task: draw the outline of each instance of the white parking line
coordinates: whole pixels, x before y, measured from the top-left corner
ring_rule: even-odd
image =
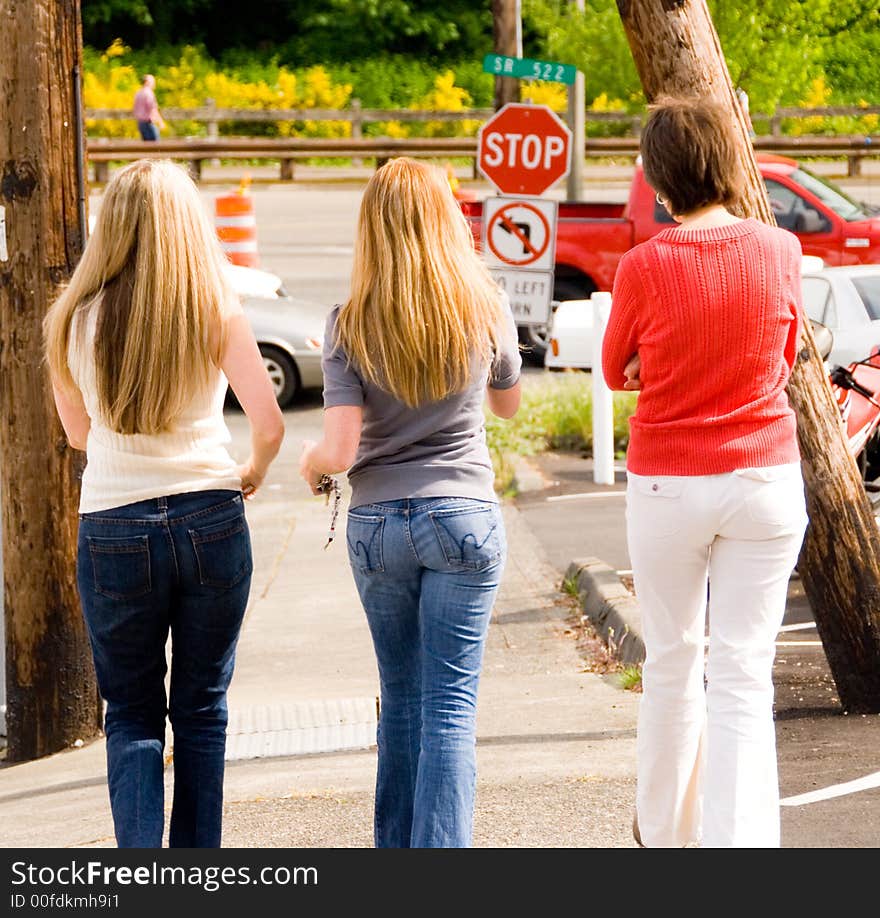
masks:
[[[551,496],[546,498],[546,502],[553,502],[582,499],[596,499],[618,497],[625,497],[626,491],[610,491],[608,492],[588,492]]]
[[[782,633],[790,632],[800,630],[807,630],[816,628],[815,622],[805,622],[803,623],[797,623],[784,625],[779,628],[779,632]]]
[[[788,806],[798,806],[835,798],[849,794],[880,787],[880,771],[861,778],[847,782],[830,786],[826,788],[782,799],[779,805]]]

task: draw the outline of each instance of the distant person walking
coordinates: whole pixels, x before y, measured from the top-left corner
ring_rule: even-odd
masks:
[[[350,563],[375,644],[381,687],[378,770],[375,807],[376,847],[465,847],[471,845],[475,784],[475,721],[477,690],[486,635],[506,556],[506,542],[484,430],[483,402],[500,417],[512,417],[519,407],[521,364],[514,321],[508,304],[474,250],[471,234],[441,170],[401,157],[378,169],[368,184],[360,209],[350,300],[329,314],[324,342],[324,439],[305,445],[300,472],[315,492],[322,476],[349,470],[352,495],[347,530]]]
[[[166,714],[173,728],[174,792],[169,839],[172,847],[217,847],[221,840],[227,690],[233,671],[235,647],[247,602],[252,571],[251,546],[242,498],[254,496],[280,446],[284,424],[250,327],[224,273],[225,261],[194,184],[179,167],[164,161],[139,161],[116,172],[106,188],[94,231],[66,290],[53,306],[46,320],[47,352],[58,411],[71,446],[87,451],[80,503],[77,581],[101,693],[107,704],[105,723],[109,793],[119,847],[162,847],[164,813],[163,775]],[[252,454],[245,464],[237,467],[224,446],[230,439],[222,413],[228,381],[251,425]],[[166,643],[170,632],[172,651],[170,698],[165,698]]]
[[[788,583],[807,523],[795,418],[784,390],[797,354],[801,315],[801,248],[795,235],[752,219],[741,220],[726,209],[739,199],[743,182],[734,126],[720,106],[689,100],[661,100],[653,107],[641,140],[644,174],[678,225],[629,250],[618,267],[603,354],[603,371],[612,389],[640,389],[627,457],[627,532],[635,586],[642,613],[646,651],[638,730],[637,839],[647,846],[774,847],[780,842],[772,673],[776,637],[785,609]],[[709,588],[710,636],[706,687],[704,691],[704,639]]]
[[[159,110],[154,90],[156,84],[155,77],[149,73],[143,77],[141,89],[135,94],[133,106],[133,115],[136,120],[139,132],[142,139],[149,142],[158,141],[160,137],[160,131],[166,126]]]
[[[736,91],[736,97],[741,108],[747,124],[747,130],[750,138],[754,139],[757,135],[754,129],[750,114],[750,109],[749,96],[743,88],[739,87]]]

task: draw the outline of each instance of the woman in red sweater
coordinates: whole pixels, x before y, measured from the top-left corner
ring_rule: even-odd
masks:
[[[772,680],[775,638],[783,617],[789,576],[797,558],[807,521],[795,420],[785,389],[797,351],[801,317],[801,245],[791,233],[730,213],[743,181],[731,119],[718,105],[691,100],[664,100],[654,107],[640,143],[645,177],[678,225],[627,252],[617,271],[603,355],[604,375],[613,389],[641,389],[628,452],[627,528],[636,591],[642,612],[646,651],[639,721],[636,840],[648,846],[774,847],[780,844]],[[704,685],[704,640],[709,584],[711,635]]]

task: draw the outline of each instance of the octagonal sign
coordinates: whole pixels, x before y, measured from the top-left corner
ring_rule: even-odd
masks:
[[[478,165],[481,173],[501,192],[505,194],[538,196],[569,173],[571,158],[571,132],[565,123],[547,106],[508,103],[481,127],[478,142]]]

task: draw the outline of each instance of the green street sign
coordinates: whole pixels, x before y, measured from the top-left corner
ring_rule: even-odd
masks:
[[[494,54],[487,54],[483,60],[483,71],[498,76],[558,82],[571,85],[575,82],[577,70],[574,65],[565,64]]]

